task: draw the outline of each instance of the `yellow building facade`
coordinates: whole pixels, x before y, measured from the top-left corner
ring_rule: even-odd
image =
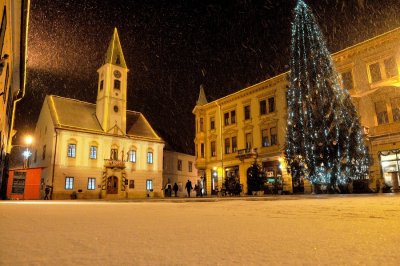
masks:
[[[247,194],[247,170],[255,159],[261,164],[268,178],[283,183],[281,188],[282,192],[298,192],[311,193],[311,186],[307,181],[299,183],[290,176],[284,161],[284,152],[287,117],[287,105],[286,94],[288,83],[288,73],[284,73],[211,102],[207,102],[204,91],[202,88],[196,105],[193,110],[196,123],[195,147],[196,153],[196,166],[206,181],[207,192],[215,194],[221,189],[223,180],[228,176],[237,176],[243,186],[243,192]],[[366,142],[371,157],[370,176],[370,188],[377,191],[384,183],[388,186],[392,186],[392,174],[400,171],[400,27],[391,31],[333,54],[333,59],[337,70],[341,75],[344,88],[348,89],[360,116],[361,122],[366,134]]]
[[[116,28],[107,50],[104,64],[98,70],[98,84],[96,104],[88,103],[73,99],[50,95],[46,96],[35,130],[34,142],[33,167],[42,167],[42,193],[49,187],[52,199],[89,198],[114,199],[120,199],[140,197],[162,197],[162,175],[164,142],[152,128],[142,113],[127,110],[127,81],[128,69],[123,54]]]
[[[25,91],[25,81],[26,77],[25,73],[26,65],[27,41],[27,34],[30,0],[0,0],[0,94],[0,198],[4,199],[6,194],[6,189],[8,176],[9,162],[9,158],[12,146],[11,141],[13,134],[13,130],[14,116],[16,104],[24,95]]]

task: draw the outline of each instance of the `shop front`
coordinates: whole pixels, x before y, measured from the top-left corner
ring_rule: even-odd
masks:
[[[380,164],[382,173],[382,177],[383,177],[385,185],[392,188],[392,190],[398,190],[399,184],[400,155],[400,149],[395,149],[397,150],[380,151],[379,154]]]

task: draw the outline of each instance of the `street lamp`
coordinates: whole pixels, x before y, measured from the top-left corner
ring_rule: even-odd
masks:
[[[22,154],[24,158],[24,168],[29,168],[29,159],[32,154],[30,150],[30,147],[33,141],[33,140],[32,136],[28,135],[24,137],[25,147],[26,148],[23,152]]]

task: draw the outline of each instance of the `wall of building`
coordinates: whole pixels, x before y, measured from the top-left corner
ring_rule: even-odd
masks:
[[[168,182],[173,186],[176,181],[179,188],[178,193],[178,197],[186,196],[187,194],[185,187],[187,180],[191,181],[193,186],[202,179],[198,174],[197,168],[195,166],[195,156],[187,154],[180,153],[173,151],[164,150],[163,171],[163,188],[165,188]],[[178,161],[182,162],[181,163],[181,170],[178,169]],[[190,162],[192,165],[191,171],[189,166]]]
[[[207,177],[218,175],[219,183],[223,180],[226,167],[239,166],[240,181],[246,190],[246,170],[254,159],[243,156],[243,160],[238,159],[240,152],[224,153],[224,139],[230,136],[237,136],[237,146],[238,150],[246,148],[245,139],[245,134],[251,131],[253,140],[253,148],[257,148],[258,161],[264,165],[272,165],[278,162],[284,184],[284,190],[292,192],[293,188],[292,180],[286,169],[283,158],[287,118],[286,93],[288,84],[287,73],[285,73],[249,87],[215,101],[202,105],[197,105],[192,112],[196,117],[196,136],[195,140],[196,156],[196,165],[199,170],[206,172]],[[352,83],[352,87],[348,88],[360,116],[362,126],[366,128],[366,143],[370,150],[372,161],[370,169],[371,188],[378,178],[382,178],[382,172],[379,155],[383,150],[400,148],[400,120],[394,121],[394,99],[400,99],[400,28],[399,28],[385,34],[335,53],[333,57],[338,73],[344,77],[350,73]],[[277,127],[277,145],[262,147],[261,129],[271,127]],[[260,100],[271,97],[275,98],[276,107],[274,112],[264,115],[260,115],[259,106]],[[376,104],[380,101],[385,102],[388,121],[380,124],[377,117]],[[224,113],[231,110],[236,110],[236,122],[227,126],[223,125]],[[382,78],[378,81],[372,80],[371,65],[378,63]],[[388,76],[385,63],[394,61],[396,65],[397,74]],[[244,105],[251,105],[251,116],[250,120],[244,120]],[[216,143],[216,156],[211,156],[211,141]],[[215,117],[215,130],[210,129],[210,117]],[[306,182],[304,186],[304,192],[311,192],[311,185]],[[201,144],[204,144],[205,155],[201,156]],[[213,185],[210,181],[206,186],[209,192]],[[343,79],[343,86],[347,84]],[[204,122],[201,127],[201,118]],[[254,152],[251,157],[255,157]]]

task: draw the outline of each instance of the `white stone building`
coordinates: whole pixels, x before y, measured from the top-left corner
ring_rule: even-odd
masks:
[[[99,78],[96,104],[84,102],[78,100],[51,95],[46,96],[35,130],[35,144],[32,167],[44,167],[42,174],[42,190],[47,186],[52,188],[51,193],[52,199],[91,198],[120,199],[138,197],[157,197],[162,196],[162,166],[164,142],[152,128],[142,113],[127,110],[127,79],[128,69],[123,54],[116,28],[106,54],[105,62],[98,70]]]

